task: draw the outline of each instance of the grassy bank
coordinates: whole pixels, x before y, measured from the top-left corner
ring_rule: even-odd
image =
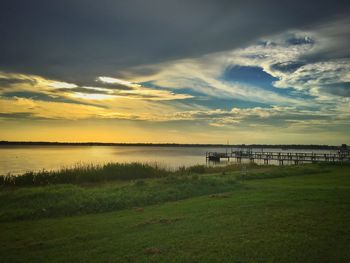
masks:
[[[14,177],[7,177],[0,193],[0,221],[35,219],[48,217],[67,216],[94,213],[106,212],[155,204],[170,201],[174,201],[199,196],[237,190],[245,187],[242,181],[247,180],[286,176],[293,176],[323,172],[327,170],[320,170],[319,166],[294,166],[279,168],[267,166],[257,166],[253,164],[247,166],[248,172],[243,175],[239,165],[209,167],[205,166],[196,166],[169,171],[158,167],[134,163],[136,164],[108,164],[104,166],[81,166],[55,171],[44,171],[36,173],[28,173]]]
[[[174,201],[202,195],[210,194],[229,191],[239,187],[234,178],[217,178],[213,176],[197,177],[199,176],[189,176],[175,177],[175,176],[157,180],[140,180],[133,182],[118,182],[87,186],[75,185],[57,185],[41,187],[12,188],[4,190],[0,192],[0,221],[6,221],[32,219],[47,217],[67,216],[91,213],[96,213],[119,210],[127,208],[137,207],[160,203],[168,201]]]
[[[207,170],[186,171],[148,178],[128,180],[111,180],[95,183],[56,184],[43,186],[0,186],[0,226],[2,230],[0,237],[0,256],[3,262],[97,262],[301,262],[348,262],[350,258],[350,167],[324,164],[286,167],[258,166],[248,167],[248,172],[243,178],[239,167],[223,168],[219,171]]]

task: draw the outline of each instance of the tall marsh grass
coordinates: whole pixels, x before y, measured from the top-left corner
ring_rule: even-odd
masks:
[[[30,171],[20,175],[0,175],[0,185],[19,186],[34,186],[56,184],[70,184],[93,183],[116,180],[131,180],[151,178],[158,178],[171,175],[174,176],[183,176],[197,174],[225,173],[232,171],[236,171],[240,169],[239,164],[232,164],[224,166],[216,166],[196,165],[188,167],[180,167],[174,170],[165,168],[155,163],[154,164],[140,163],[135,162],[133,163],[117,163],[95,164],[77,164],[71,167],[67,167],[56,170],[43,170],[35,172]],[[254,163],[249,166],[256,166]]]
[[[188,167],[180,167],[174,170],[165,168],[155,163],[154,164],[140,163],[135,162],[133,163],[117,163],[95,164],[77,164],[71,167],[67,167],[56,170],[52,170],[30,171],[20,175],[0,175],[0,185],[9,186],[39,186],[55,184],[71,184],[94,183],[116,180],[133,180],[151,178],[157,178],[169,176],[181,176],[219,173],[223,174],[235,171],[239,171],[242,167],[238,164],[231,164],[224,166],[218,166],[196,165]],[[253,163],[248,166],[253,169],[259,166]]]
[[[62,168],[58,170],[43,170],[36,172],[27,172],[21,175],[10,175],[0,176],[0,184],[3,185],[24,186],[37,185],[62,184],[96,183],[98,182],[114,180],[131,180],[149,178],[153,178],[165,176],[169,173],[169,171],[159,166],[140,163],[108,163],[103,165],[93,164],[77,164],[72,167]]]

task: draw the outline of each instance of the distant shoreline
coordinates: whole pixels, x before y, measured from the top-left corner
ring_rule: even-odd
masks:
[[[245,148],[270,148],[293,149],[337,149],[344,148],[344,145],[334,146],[336,145],[320,145],[290,144],[234,144],[189,144],[167,143],[113,143],[91,142],[58,142],[36,141],[0,141],[0,146],[127,146],[150,147],[219,147],[226,148],[224,147]]]

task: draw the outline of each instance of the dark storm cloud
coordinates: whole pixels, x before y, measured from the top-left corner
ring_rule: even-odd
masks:
[[[347,1],[285,1],[269,0],[265,1],[187,0],[172,1],[168,0],[132,0],[128,1],[96,0],[34,0],[30,1],[13,0],[1,2],[0,10],[0,70],[11,72],[29,73],[77,83],[81,85],[93,82],[96,76],[103,75],[116,76],[118,72],[138,65],[162,62],[169,60],[197,56],[211,52],[236,48],[255,40],[261,36],[268,35],[292,28],[300,28],[320,23],[347,13],[350,7]]]
[[[350,82],[344,82],[340,83],[335,83],[321,86],[321,90],[334,95],[345,97],[350,97]]]
[[[270,65],[271,69],[276,70],[282,72],[286,72],[291,73],[295,71],[299,68],[305,65],[306,64],[300,61],[287,61],[289,62],[277,63]]]
[[[314,40],[308,37],[291,37],[286,40],[287,44],[292,45],[298,45],[313,44],[315,43]]]
[[[305,55],[301,58],[311,63],[314,62],[324,61],[338,59],[350,58],[350,26],[349,28],[350,20],[350,15],[348,12],[347,16],[341,18],[336,21],[332,21],[318,26],[314,28],[318,34],[327,39],[321,43],[321,47],[317,49],[312,52]],[[350,3],[347,5],[350,6]]]

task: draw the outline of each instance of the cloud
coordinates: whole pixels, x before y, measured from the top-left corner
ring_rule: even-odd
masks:
[[[282,72],[291,73],[295,72],[296,70],[305,65],[305,63],[300,61],[286,61],[284,62],[279,62],[270,65],[270,69],[274,71],[278,71]]]
[[[32,113],[28,112],[16,112],[14,113],[0,113],[0,119],[4,118],[7,119],[35,119],[35,117]]]
[[[112,84],[118,84],[122,86],[126,86],[127,87],[136,89],[141,87],[141,85],[136,83],[132,83],[132,82],[120,79],[109,77],[103,76],[101,76],[97,78],[97,81],[99,81],[103,83]]]
[[[350,97],[350,82],[339,82],[337,83],[327,84],[322,86],[321,89],[322,91],[339,96],[344,97]]]
[[[11,80],[5,82],[10,85],[1,86],[0,93],[0,107],[1,119],[54,120],[82,120],[86,119],[95,120],[103,119],[128,120],[150,120],[154,119],[153,114],[158,111],[167,114],[174,111],[174,106],[162,104],[164,102],[181,100],[192,98],[191,94],[175,93],[168,90],[147,88],[139,84],[129,84],[129,82],[118,80],[119,85],[131,86],[126,89],[118,89],[107,87],[79,86],[73,83],[61,82],[54,80],[46,79],[40,76],[0,72],[1,79]],[[174,102],[177,109],[185,108],[187,107]],[[101,84],[100,81],[95,84]]]
[[[315,36],[318,38],[317,43],[318,43],[317,47],[313,49],[310,53],[304,55],[302,59],[311,63],[314,62],[322,62],[339,59],[350,58],[350,48],[348,44],[350,40],[350,30],[349,28],[350,18],[348,13],[347,15],[318,25],[309,29],[315,32]]]
[[[68,97],[58,96],[53,96],[49,94],[39,92],[27,91],[16,91],[12,92],[6,92],[1,94],[1,97],[8,98],[27,98],[35,100],[44,101],[55,102],[59,102],[75,104],[89,105],[93,105],[99,107],[104,107],[101,105],[95,105],[92,103],[85,102],[67,98]]]
[[[127,112],[117,111],[113,109],[96,107],[97,106],[70,104],[72,103],[35,100],[32,98],[16,98],[4,98],[0,99],[2,117],[21,118],[26,117],[29,119],[33,118],[54,119],[67,119],[71,120],[78,119],[122,119],[146,121],[157,122],[182,121],[193,121],[205,123],[212,125],[218,124],[223,125],[229,125],[235,123],[253,122],[258,123],[262,122],[268,124],[270,119],[280,117],[283,122],[292,117],[293,120],[302,118],[304,121],[307,112],[297,112],[295,108],[287,107],[278,107],[264,108],[258,107],[245,109],[235,108],[228,110],[217,109],[213,110],[190,110],[178,111],[156,112]]]
[[[0,15],[0,33],[1,37],[0,48],[0,70],[42,76],[46,78],[75,83],[80,86],[91,85],[96,76],[115,76],[120,72],[138,66],[200,56],[210,53],[234,49],[248,44],[262,37],[285,31],[294,28],[303,28],[317,25],[326,20],[331,20],[336,16],[348,14],[350,7],[347,1],[285,1],[269,0],[265,1],[249,0],[244,1],[210,0],[198,1],[194,0],[178,1],[167,0],[95,1],[72,0],[50,1],[37,0],[29,1],[12,0],[3,2]]]
[[[9,74],[2,72],[0,72],[1,79],[4,85],[0,82],[0,96],[7,97],[14,97],[31,98],[36,100],[62,102],[80,104],[92,105],[104,107],[103,105],[98,103],[94,103],[94,101],[107,100],[111,100],[117,98],[124,98],[142,100],[155,100],[160,101],[179,100],[193,98],[190,94],[175,93],[171,91],[163,89],[156,89],[148,88],[136,83],[132,83],[128,81],[124,80],[107,77],[99,77],[96,81],[97,85],[101,84],[102,87],[90,86],[79,86],[76,84],[47,79],[39,76],[31,75],[17,74],[13,73]],[[109,85],[102,85],[106,83]]]
[[[14,98],[0,98],[0,110],[2,118],[22,118],[26,117],[29,121],[30,119],[63,120],[77,120],[82,119],[97,118],[109,115],[108,114],[108,110],[103,108],[98,107],[89,105],[74,104],[65,102],[59,102],[38,100],[34,100],[30,98],[20,98],[16,97]]]
[[[164,1],[105,1],[101,2],[63,1],[56,2],[33,1],[30,6],[22,1],[21,8],[17,8],[19,3],[15,0],[6,4],[7,10],[16,9],[17,13],[0,11],[0,32],[3,38],[0,44],[0,118],[26,120],[89,120],[142,122],[149,130],[154,125],[178,125],[182,128],[190,129],[194,126],[220,130],[258,133],[265,129],[283,130],[283,133],[301,133],[311,131],[326,132],[332,129],[341,131],[345,139],[344,128],[349,127],[350,111],[349,86],[350,80],[349,35],[347,14],[350,7],[344,2],[330,4],[326,1],[317,2],[319,12],[313,12],[314,3],[262,1]],[[35,14],[40,9],[41,16]]]
[[[23,84],[29,84],[33,85],[34,83],[28,80],[18,79],[14,78],[10,78],[0,77],[0,89],[3,89],[8,88],[14,85]]]
[[[299,45],[293,48],[288,48],[285,43],[285,39],[282,40],[283,44],[267,45],[252,45],[246,48],[225,52],[211,54],[195,59],[185,59],[152,66],[159,69],[156,74],[149,76],[142,76],[137,80],[150,83],[160,87],[166,87],[172,89],[182,89],[186,88],[213,98],[226,98],[243,100],[248,102],[263,103],[270,105],[279,105],[302,104],[308,103],[303,96],[297,97],[286,94],[281,94],[280,90],[273,85],[272,82],[279,82],[282,78],[291,75],[284,72],[270,70],[271,65],[286,63],[291,60],[297,60],[298,56],[303,52],[310,49],[309,45]],[[237,74],[230,74],[234,71],[238,68],[256,72],[252,74],[265,75],[254,80],[252,75],[248,76],[243,74],[242,78],[239,78]],[[272,87],[270,88],[264,87],[267,85],[262,85],[262,78]],[[241,75],[243,70],[238,70]]]

